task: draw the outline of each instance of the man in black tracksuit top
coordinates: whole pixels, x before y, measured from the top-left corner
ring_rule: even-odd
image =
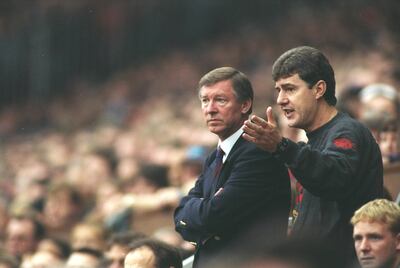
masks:
[[[274,153],[277,158],[284,162],[303,188],[302,200],[296,207],[297,214],[292,231],[293,236],[303,236],[314,239],[319,239],[335,246],[345,262],[350,263],[356,261],[352,237],[352,229],[350,223],[350,219],[356,209],[371,200],[382,197],[383,193],[383,172],[381,155],[378,145],[368,129],[360,123],[346,115],[338,112],[335,107],[336,101],[334,72],[326,57],[317,49],[309,47],[299,47],[290,50],[281,55],[273,65],[273,77],[278,95],[277,104],[281,107],[290,127],[300,128],[306,131],[308,143],[296,143],[282,136],[272,115],[271,106],[267,110],[267,120],[254,116],[244,124],[244,138],[255,143],[264,150]]]

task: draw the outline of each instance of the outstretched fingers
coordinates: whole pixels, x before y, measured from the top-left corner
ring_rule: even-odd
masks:
[[[262,133],[263,129],[262,125],[256,122],[259,122],[257,121],[253,121],[253,118],[250,119],[252,120],[245,120],[243,128],[244,132],[250,136],[254,137],[258,136]]]
[[[272,126],[276,126],[277,124],[275,119],[273,115],[272,109],[273,108],[269,106],[266,111],[266,114],[268,123],[272,125]]]

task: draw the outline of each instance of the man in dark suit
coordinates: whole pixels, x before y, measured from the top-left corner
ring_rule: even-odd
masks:
[[[196,249],[194,267],[202,267],[208,261],[224,252],[229,247],[237,242],[239,238],[262,226],[265,242],[273,242],[281,239],[286,236],[290,199],[290,186],[287,169],[274,158],[271,154],[261,150],[252,143],[242,139],[242,125],[252,111],[253,93],[251,83],[244,74],[230,67],[222,67],[211,71],[201,78],[198,88],[202,111],[209,130],[219,136],[218,149],[211,153],[205,162],[202,172],[195,185],[181,201],[175,212],[174,218],[176,229],[185,240],[195,243]]]

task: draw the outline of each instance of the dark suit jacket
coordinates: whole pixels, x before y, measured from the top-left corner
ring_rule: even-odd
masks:
[[[270,154],[258,148],[253,144],[240,137],[231,150],[223,166],[218,178],[214,178],[214,162],[216,150],[209,156],[204,165],[202,173],[189,193],[181,200],[180,205],[176,208],[174,216],[176,231],[180,233],[185,240],[196,243],[195,266],[200,266],[210,259],[220,254],[225,249],[256,226],[262,226],[262,239],[273,242],[286,236],[290,200],[290,183],[287,169]],[[214,194],[222,187],[223,191],[216,195]]]

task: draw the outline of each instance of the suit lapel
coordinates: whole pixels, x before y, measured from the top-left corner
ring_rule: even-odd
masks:
[[[234,145],[228,155],[227,158],[223,164],[221,171],[218,178],[216,178],[213,184],[212,191],[212,195],[213,195],[217,192],[219,188],[223,187],[223,186],[229,177],[232,169],[233,158],[235,154],[235,151],[243,144],[244,140],[241,136],[239,138]],[[215,158],[215,153],[213,154],[214,158]]]
[[[214,195],[215,181],[213,174],[214,171],[213,166],[216,155],[216,149],[210,156],[207,162],[207,165],[204,171],[204,184],[203,189],[204,193],[204,197],[211,197]]]

